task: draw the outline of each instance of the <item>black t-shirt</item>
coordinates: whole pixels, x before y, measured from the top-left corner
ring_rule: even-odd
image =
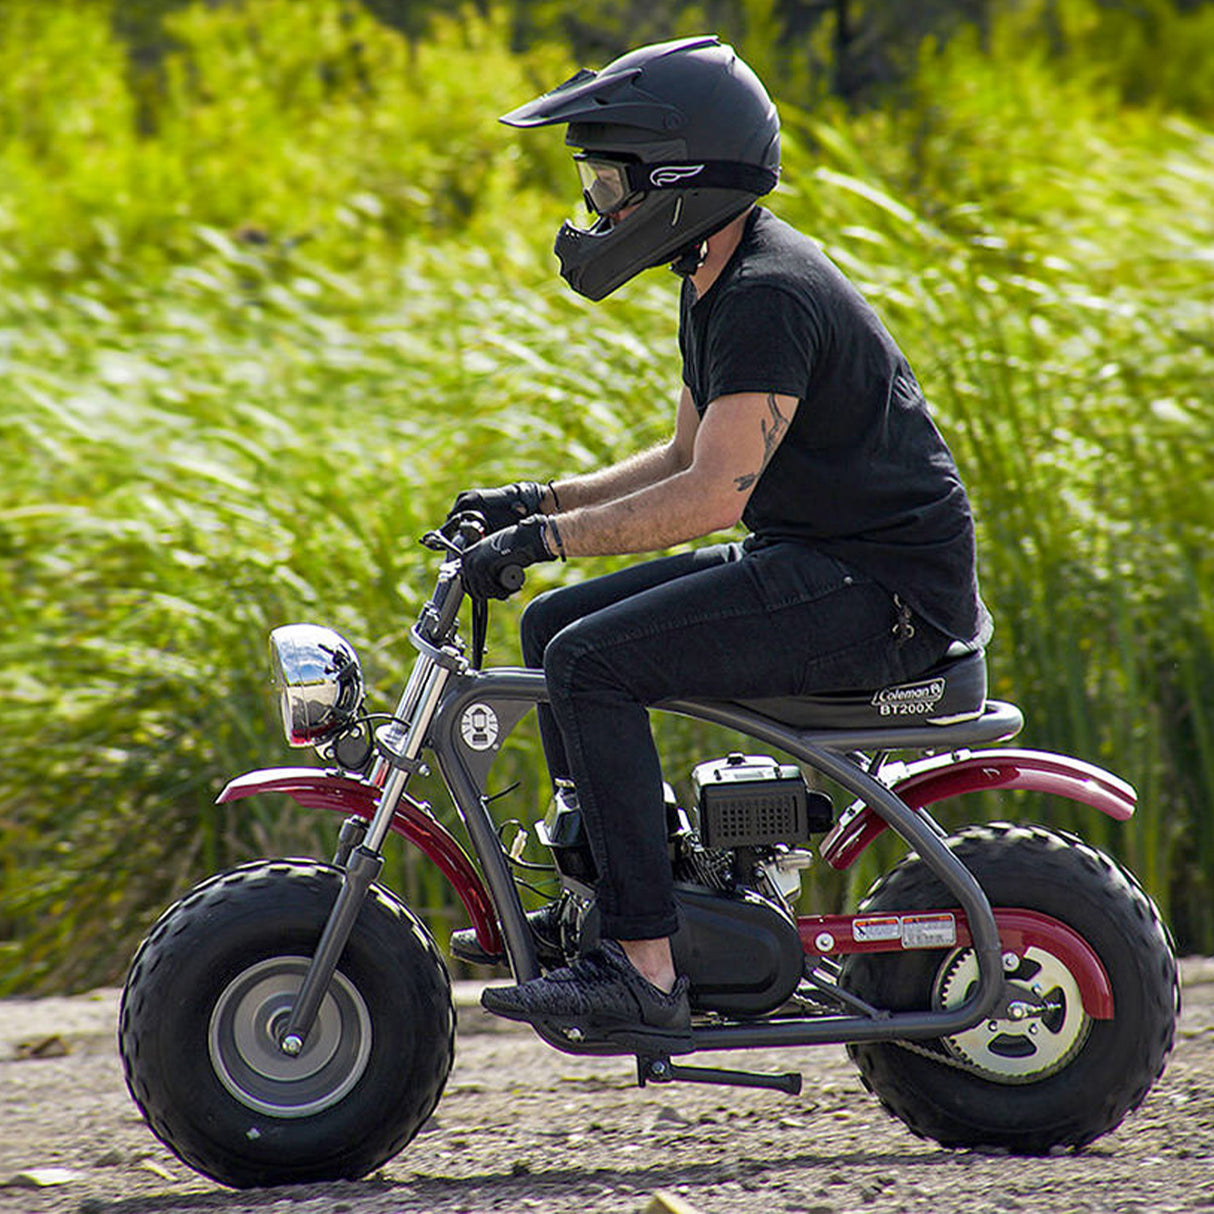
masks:
[[[684,378],[700,416],[718,397],[743,392],[772,392],[800,399],[792,425],[755,487],[742,517],[757,543],[796,540],[833,555],[900,596],[926,620],[952,637],[968,640],[989,634],[989,619],[977,593],[973,516],[953,459],[934,424],[909,364],[871,307],[814,242],[762,208],[754,208],[736,252],[703,298],[695,301],[690,279],[683,282],[679,336]]]

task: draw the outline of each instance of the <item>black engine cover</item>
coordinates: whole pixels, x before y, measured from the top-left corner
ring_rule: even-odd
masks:
[[[718,891],[678,884],[674,892],[681,925],[672,940],[676,971],[689,977],[692,1009],[735,1015],[762,1015],[780,1006],[794,993],[802,977],[804,954],[796,924],[786,911],[750,890]]]
[[[802,977],[804,955],[796,925],[788,913],[752,890],[719,891],[675,882],[675,896],[680,926],[671,940],[676,971],[689,979],[692,1010],[735,1016],[759,1016],[778,1008],[794,993]],[[579,951],[585,953],[596,945],[600,937],[598,907],[590,903],[580,925]]]

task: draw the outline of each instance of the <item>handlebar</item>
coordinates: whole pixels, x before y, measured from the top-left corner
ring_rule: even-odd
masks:
[[[454,526],[455,534],[451,539],[451,548],[460,553],[482,539],[488,534],[483,516],[476,512],[468,511],[458,516],[445,526]],[[510,564],[503,567],[499,572],[497,578],[498,585],[504,592],[511,594],[521,588],[525,581],[525,572],[522,565]]]
[[[453,626],[465,593],[460,569],[457,563],[447,576],[440,576],[431,597],[423,609],[419,619],[422,635],[435,644],[442,644]],[[460,558],[465,550],[485,537],[487,531],[483,517],[478,513],[469,511],[447,520],[439,529],[425,533],[421,542],[431,550],[448,552],[452,557]],[[505,593],[511,594],[521,588],[525,581],[525,571],[521,565],[508,564],[498,572],[498,584]]]

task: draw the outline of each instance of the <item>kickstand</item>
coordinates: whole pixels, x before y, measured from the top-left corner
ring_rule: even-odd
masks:
[[[764,1073],[688,1066],[671,1062],[670,1058],[637,1055],[638,1086],[644,1087],[649,1083],[661,1084],[677,1081],[739,1086],[778,1090],[793,1095],[800,1094],[802,1087],[802,1076],[798,1073]]]

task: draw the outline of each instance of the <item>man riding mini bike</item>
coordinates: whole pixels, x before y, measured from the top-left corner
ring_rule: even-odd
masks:
[[[991,629],[977,589],[973,524],[964,488],[907,361],[878,318],[818,246],[755,203],[778,183],[780,119],[760,81],[730,48],[709,37],[642,47],[597,73],[584,72],[502,118],[518,128],[565,124],[595,223],[586,231],[564,224],[555,243],[563,274],[573,288],[596,302],[649,266],[668,264],[682,277],[679,338],[684,370],[672,437],[666,444],[589,475],[460,493],[453,512],[477,510],[493,533],[463,555],[464,580],[472,595],[503,597],[496,573],[539,560],[660,550],[744,522],[746,540],[701,548],[544,594],[530,604],[521,623],[524,660],[545,671],[551,699],[539,715],[551,777],[574,783],[596,864],[602,944],[565,971],[483,996],[488,1010],[517,1020],[590,1018],[677,1050],[690,1049],[687,985],[676,976],[668,938],[678,929],[664,829],[661,772],[648,725],[647,706],[675,698],[780,696],[902,682],[933,666],[956,640],[981,645]],[[475,957],[474,946],[461,937],[454,946]]]
[[[1023,725],[1018,708],[986,698],[987,614],[977,593],[973,525],[964,489],[906,360],[873,312],[817,247],[755,202],[777,182],[779,120],[758,78],[713,37],[646,47],[569,81],[504,118],[514,126],[567,125],[594,225],[562,228],[555,247],[570,285],[596,301],[648,266],[669,263],[683,277],[679,336],[684,375],[670,441],[595,474],[461,492],[445,525],[422,541],[443,556],[435,586],[409,635],[417,655],[394,713],[368,714],[358,654],[332,629],[293,623],[274,630],[270,642],[288,744],[315,749],[327,766],[249,771],[224,787],[221,803],[273,792],[346,815],[333,860],[255,860],[205,881],[160,916],[134,958],[121,1002],[120,1047],[128,1087],[153,1132],[193,1168],[237,1187],[364,1176],[398,1153],[433,1113],[453,1063],[455,1016],[448,970],[425,924],[379,880],[388,834],[401,834],[449,878],[472,924],[450,938],[456,956],[511,966],[516,985],[486,988],[482,1002],[568,1054],[635,1055],[639,1083],[709,1082],[800,1091],[800,1076],[685,1065],[684,1053],[844,1043],[882,1104],[919,1134],[946,1144],[1038,1152],[1083,1145],[1117,1126],[1163,1072],[1180,1002],[1174,950],[1155,906],[1129,873],[1071,834],[998,822],[945,834],[927,807],[969,792],[1025,789],[1082,803],[1125,821],[1136,800],[1125,781],[1081,760],[1004,745]],[[509,733],[534,706],[556,791],[538,831],[562,887],[559,900],[527,916],[487,788],[491,767]],[[533,561],[662,550],[742,521],[746,540],[684,551],[534,597],[522,616],[523,667],[481,668],[486,600],[514,592]],[[651,707],[726,727],[793,760],[740,752],[697,764],[686,808],[668,798],[647,717]],[[845,869],[887,828],[909,849],[851,914],[796,914],[799,871],[814,858]],[[408,790],[425,754],[438,766],[473,854]],[[805,768],[854,798],[841,815]],[[458,635],[465,594],[474,596],[472,649]]]

